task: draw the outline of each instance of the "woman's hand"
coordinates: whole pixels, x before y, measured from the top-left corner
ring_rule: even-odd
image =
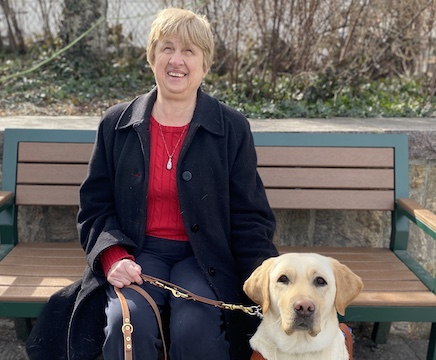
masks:
[[[117,287],[121,288],[128,285],[132,283],[136,283],[140,286],[143,282],[141,275],[142,270],[140,265],[129,259],[123,259],[114,263],[109,270],[107,274],[107,279],[110,284]]]

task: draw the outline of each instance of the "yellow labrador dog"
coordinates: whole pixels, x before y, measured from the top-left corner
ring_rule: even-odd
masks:
[[[256,303],[262,306],[263,319],[256,332],[250,341],[252,349],[258,352],[267,360],[348,360],[349,356],[343,334],[339,328],[337,313],[343,315],[347,306],[354,300],[364,287],[361,279],[346,266],[334,259],[317,254],[310,253],[304,254],[288,253],[264,261],[262,265],[258,267],[244,284],[244,292]]]

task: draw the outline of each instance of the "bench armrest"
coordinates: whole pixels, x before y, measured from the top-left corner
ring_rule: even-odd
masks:
[[[436,214],[425,208],[414,200],[409,198],[399,198],[396,204],[399,211],[426,233],[436,240]],[[425,269],[409,254],[407,250],[403,250],[401,251],[395,251],[396,255],[400,258],[431,291],[436,294],[436,275],[431,273]]]
[[[11,205],[13,204],[13,199],[14,197],[12,192],[6,191],[0,191],[0,212],[7,208]]]
[[[419,227],[436,240],[436,215],[429,210],[423,207],[418,203],[414,200],[409,198],[401,198],[397,200],[397,205],[402,212],[413,222]]]

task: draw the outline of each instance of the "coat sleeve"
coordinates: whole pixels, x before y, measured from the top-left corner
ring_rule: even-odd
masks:
[[[99,258],[101,253],[108,248],[114,245],[120,245],[125,247],[128,251],[136,246],[133,241],[126,236],[122,231],[116,215],[114,195],[114,169],[112,157],[112,151],[115,128],[115,123],[124,108],[123,104],[114,106],[107,111],[103,117],[99,125],[92,155],[90,161],[87,176],[80,189],[80,201],[77,219],[77,223],[80,241],[83,248],[85,250],[87,261],[93,272],[103,275],[103,270]]]
[[[257,171],[257,158],[252,134],[247,120],[245,120],[239,128],[235,130],[235,155],[230,172],[230,205],[232,250],[241,272],[242,281],[246,280],[254,269],[262,263],[266,258],[278,255],[277,250],[272,241],[275,229],[275,219],[267,199],[263,183]]]

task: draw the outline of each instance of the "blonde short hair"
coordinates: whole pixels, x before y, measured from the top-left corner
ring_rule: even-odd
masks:
[[[155,52],[158,41],[174,36],[179,36],[183,44],[191,43],[199,47],[203,52],[204,61],[203,66],[205,73],[209,70],[213,62],[214,44],[213,36],[209,23],[205,17],[188,10],[177,8],[168,8],[161,11],[153,22],[151,28],[147,43],[147,60],[153,66],[155,59]]]

